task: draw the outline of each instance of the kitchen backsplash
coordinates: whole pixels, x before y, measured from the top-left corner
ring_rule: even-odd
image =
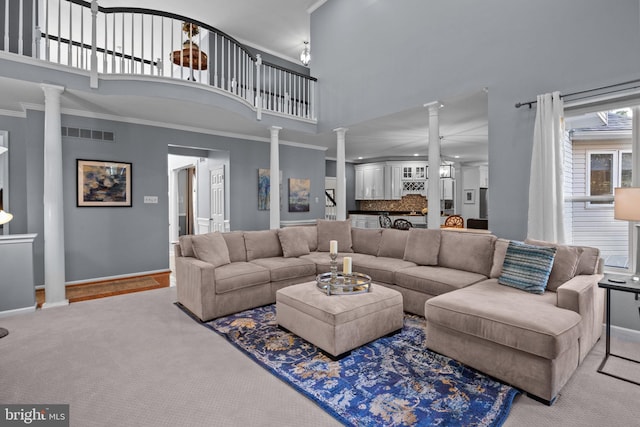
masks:
[[[388,212],[399,211],[420,212],[423,208],[427,207],[427,202],[426,197],[418,194],[411,195],[405,195],[399,200],[363,200],[359,202],[359,209],[363,211],[390,211]]]

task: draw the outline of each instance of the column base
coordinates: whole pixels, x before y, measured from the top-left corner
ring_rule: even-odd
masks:
[[[41,308],[44,309],[59,307],[64,306],[68,306],[69,304],[69,300],[67,299],[61,301],[49,303],[47,302],[43,303]]]

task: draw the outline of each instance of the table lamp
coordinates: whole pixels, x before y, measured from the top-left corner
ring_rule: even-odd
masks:
[[[614,188],[614,218],[620,220],[632,222],[640,221],[640,187],[627,187],[623,188]],[[638,255],[639,248],[637,243],[635,247],[636,255],[636,271],[632,278],[633,281],[640,281],[640,276],[637,269],[640,267],[638,260],[639,256]]]

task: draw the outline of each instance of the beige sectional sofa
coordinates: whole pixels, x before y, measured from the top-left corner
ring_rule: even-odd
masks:
[[[317,226],[290,227],[274,230],[219,233],[182,237],[175,247],[178,302],[203,321],[274,302],[276,291],[286,286],[313,280],[317,274],[329,271],[329,240],[338,240],[339,266],[343,256],[352,256],[353,270],[370,275],[375,283],[397,290],[402,294],[405,311],[427,317],[427,347],[515,386],[548,403],[553,402],[560,390],[600,336],[605,297],[596,284],[601,279],[598,249],[585,247],[556,246],[545,242],[526,242],[538,246],[554,246],[555,253],[547,289],[541,294],[534,294],[499,283],[503,274],[502,267],[509,250],[509,241],[490,234],[438,230],[352,229],[349,221],[318,221]]]

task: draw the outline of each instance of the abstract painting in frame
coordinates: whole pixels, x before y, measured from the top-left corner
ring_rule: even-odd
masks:
[[[309,212],[310,179],[305,179],[289,178],[289,212]]]
[[[132,207],[132,164],[125,162],[77,159],[77,207]]]
[[[270,169],[266,169],[258,168],[258,210],[270,210]],[[282,194],[282,170],[279,174],[280,182],[280,194]]]

